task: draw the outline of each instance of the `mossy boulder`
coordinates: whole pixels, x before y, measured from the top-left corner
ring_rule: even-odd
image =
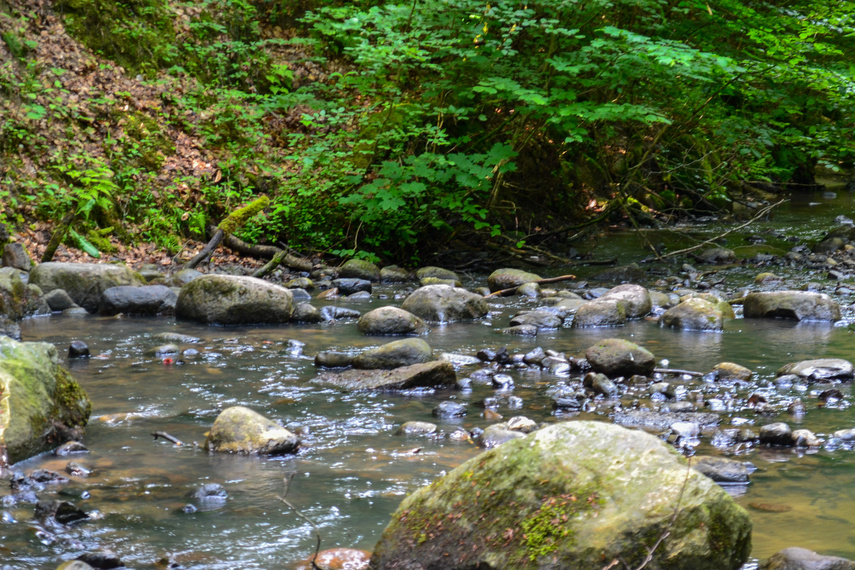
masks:
[[[352,259],[344,263],[339,270],[340,277],[345,278],[352,278],[366,280],[372,282],[380,282],[380,268],[373,263],[364,260]]]
[[[626,303],[619,299],[610,298],[612,299],[596,299],[580,305],[575,313],[572,325],[575,328],[604,327],[619,326],[624,325],[627,320]]]
[[[390,369],[428,362],[434,360],[432,349],[428,343],[418,338],[410,338],[390,342],[381,346],[367,350],[353,359],[353,366],[358,369]]]
[[[463,289],[446,285],[428,285],[418,289],[408,296],[402,304],[402,308],[429,322],[449,322],[474,319],[485,316],[488,311],[487,303],[482,296]]]
[[[30,316],[51,313],[50,309],[43,297],[41,288],[33,284],[28,284],[23,281],[21,271],[11,267],[0,268],[0,317],[4,316],[12,322]]]
[[[840,320],[841,316],[839,305],[826,294],[807,291],[778,291],[774,292],[756,292],[748,294],[744,299],[743,312],[745,318],[781,318],[799,320],[835,321]]]
[[[427,332],[428,328],[424,320],[403,309],[397,307],[387,306],[375,309],[366,313],[360,317],[357,323],[357,329],[362,333],[368,335],[419,335]]]
[[[416,270],[415,275],[417,280],[420,280],[428,278],[435,278],[456,281],[460,281],[459,276],[453,271],[444,268],[433,266],[426,266]]]
[[[174,315],[178,295],[171,288],[161,285],[147,285],[145,286],[124,286],[112,287],[104,292],[100,309],[100,313],[104,315],[115,315],[120,313],[134,315]]]
[[[289,289],[257,278],[242,276],[220,275],[204,275],[188,283],[182,287],[178,296],[175,312],[178,318],[216,325],[269,324],[281,324],[289,321],[293,312],[293,294]]]
[[[511,440],[470,460],[402,502],[374,550],[370,567],[379,570],[398,568],[442,568],[447,570],[484,568],[588,570],[608,566],[613,560],[636,569],[653,553],[645,568],[665,570],[736,570],[749,557],[751,524],[748,514],[713,481],[690,468],[683,457],[653,435],[600,422],[576,421],[552,425],[519,439]]]
[[[502,268],[494,271],[488,278],[487,283],[491,292],[518,287],[524,284],[541,280],[542,276],[518,269],[508,268]]]
[[[692,297],[669,309],[660,317],[660,323],[663,327],[687,330],[720,331],[723,329],[724,316],[717,306],[706,300],[696,297]]]
[[[622,376],[629,377],[636,374],[647,376],[652,373],[655,366],[655,357],[651,352],[627,340],[611,338],[602,340],[587,349],[585,355],[593,370],[604,374],[611,378]]]
[[[616,300],[623,303],[627,318],[637,318],[642,317],[650,313],[653,305],[649,291],[644,287],[634,284],[623,284],[611,289],[599,298],[601,300]]]
[[[56,348],[52,344],[32,342],[23,343],[4,337],[0,337],[0,468],[6,463],[13,464],[72,439],[79,439],[91,413],[91,404],[86,394],[69,372],[60,366]]]
[[[29,282],[40,287],[42,291],[46,293],[55,289],[64,289],[76,303],[91,313],[96,313],[100,308],[104,291],[110,288],[118,286],[140,286],[145,285],[145,281],[141,275],[124,265],[56,262],[48,262],[36,266],[30,273]]]
[[[277,455],[294,453],[298,450],[299,442],[297,436],[270,419],[248,408],[241,406],[235,406],[223,410],[215,421],[207,437],[204,446],[207,451],[216,452],[268,455]]]

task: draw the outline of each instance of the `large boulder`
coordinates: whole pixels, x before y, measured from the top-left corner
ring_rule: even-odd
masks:
[[[426,333],[428,328],[424,320],[403,309],[396,307],[387,306],[377,308],[362,315],[357,322],[357,329],[362,333],[368,335],[418,335]]]
[[[490,291],[493,292],[518,287],[524,284],[540,280],[543,278],[536,274],[517,269],[509,268],[496,269],[489,277],[487,281]]]
[[[628,377],[637,374],[646,376],[653,372],[655,365],[655,357],[651,352],[629,341],[613,338],[602,340],[587,349],[585,354],[586,358],[594,371],[605,374],[611,378],[622,376]]]
[[[574,315],[572,326],[578,328],[621,326],[627,322],[626,304],[620,300],[611,298],[613,299],[596,299],[585,303],[579,306]]]
[[[173,289],[162,285],[149,285],[145,286],[119,286],[108,289],[104,292],[100,309],[100,313],[106,315],[115,315],[121,313],[135,315],[170,315],[174,314],[177,301],[177,295]]]
[[[748,559],[751,547],[751,522],[746,512],[713,481],[690,468],[683,457],[660,440],[648,434],[600,422],[576,421],[552,425],[519,439],[511,440],[474,458],[403,501],[374,549],[370,567],[377,570],[442,568],[446,570],[489,568],[586,570],[602,568],[617,560],[622,567],[676,570],[736,570]]]
[[[606,300],[613,299],[623,302],[627,318],[638,318],[647,315],[652,310],[652,301],[649,291],[644,287],[634,284],[624,284],[613,288],[608,291],[603,295],[599,297],[599,300]]]
[[[391,369],[435,360],[432,349],[428,343],[419,338],[410,338],[390,342],[379,347],[367,350],[354,358],[353,363],[354,368],[366,370],[377,369]]]
[[[91,313],[97,313],[100,307],[104,291],[112,287],[121,286],[138,286],[145,285],[145,281],[138,273],[123,265],[55,262],[47,262],[36,266],[30,273],[29,282],[38,286],[46,293],[55,289],[64,289],[77,304]]]
[[[724,314],[715,304],[698,297],[692,297],[669,309],[660,316],[660,324],[664,327],[686,330],[698,330],[719,331],[723,329]]]
[[[463,289],[446,285],[428,285],[417,289],[404,300],[402,308],[429,322],[438,322],[442,323],[480,318],[486,315],[488,311],[487,303],[482,296]]]
[[[36,285],[25,283],[20,270],[10,267],[0,268],[0,316],[4,316],[13,321],[19,320],[25,317],[51,313],[50,309],[43,297],[41,289]]]
[[[56,348],[52,344],[32,342],[22,343],[0,336],[0,434],[0,467],[23,460],[49,448],[58,446],[66,441],[79,438],[91,412],[91,404],[86,394],[67,370],[60,366]]]
[[[281,324],[290,320],[293,310],[293,295],[289,289],[253,277],[224,275],[206,275],[193,280],[182,287],[177,299],[176,314],[178,318],[216,325],[265,324]]]
[[[744,300],[743,313],[745,318],[783,318],[799,320],[836,321],[841,318],[839,305],[826,294],[807,291],[777,291],[775,292],[754,292],[747,295]]]
[[[207,437],[204,446],[207,451],[216,452],[268,455],[277,455],[294,453],[298,450],[299,442],[297,436],[266,417],[248,408],[241,406],[235,406],[223,410],[216,419]]]
[[[401,367],[390,370],[359,370],[353,369],[340,372],[328,371],[322,372],[314,381],[329,384],[347,390],[365,390],[388,391],[406,390],[417,388],[452,388],[456,386],[457,379],[453,364],[444,360],[436,360],[429,362]]]

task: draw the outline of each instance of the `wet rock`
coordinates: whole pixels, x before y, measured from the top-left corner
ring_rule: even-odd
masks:
[[[354,278],[371,282],[380,282],[380,270],[378,266],[373,263],[364,260],[352,259],[344,263],[339,270],[339,275],[344,278]]]
[[[840,306],[826,294],[806,291],[776,291],[774,292],[757,292],[751,293],[745,297],[743,305],[743,313],[745,318],[782,318],[799,320],[836,321],[840,319]]]
[[[117,286],[138,286],[145,285],[145,281],[138,273],[122,265],[54,262],[47,262],[37,266],[31,271],[29,280],[30,284],[37,285],[46,293],[55,289],[62,289],[66,291],[76,304],[84,308],[90,313],[96,313],[100,307],[104,291]]]
[[[88,453],[89,451],[87,447],[78,441],[70,441],[63,444],[54,450],[54,455],[64,457],[71,455],[82,454]]]
[[[148,356],[161,357],[173,355],[173,356],[180,353],[180,349],[177,345],[169,343],[153,347],[145,351],[145,354]]]
[[[543,361],[546,357],[544,350],[540,347],[535,348],[524,355],[523,362],[531,366],[539,366]]]
[[[685,330],[695,330],[718,331],[722,330],[724,315],[713,303],[700,298],[690,298],[667,310],[660,317],[660,326]]]
[[[372,286],[371,281],[365,279],[347,278],[340,278],[332,281],[332,286],[338,289],[339,293],[346,296],[352,295],[359,292],[372,292]]]
[[[744,462],[734,460],[722,457],[708,456],[695,456],[691,462],[692,467],[718,483],[728,484],[739,483],[748,483],[751,470]]]
[[[514,383],[513,379],[510,375],[506,374],[494,374],[492,378],[492,383],[493,387],[500,389],[510,389],[514,387]]]
[[[291,318],[292,322],[301,323],[318,323],[324,320],[319,309],[308,303],[297,303],[294,308]]]
[[[760,562],[757,570],[855,570],[855,562],[839,557],[821,555],[807,549],[796,547],[790,547],[778,552],[767,559]]]
[[[428,266],[417,269],[415,276],[419,280],[429,278],[435,278],[447,280],[460,281],[459,276],[454,271],[434,266]]]
[[[623,284],[608,290],[608,291],[598,298],[601,300],[616,300],[623,303],[627,318],[640,318],[650,313],[652,306],[652,302],[649,291],[643,286],[632,284]]]
[[[462,287],[462,283],[460,281],[451,279],[443,279],[436,277],[424,277],[419,280],[419,286],[422,287],[429,285],[446,285],[454,287]]]
[[[90,351],[88,345],[82,341],[76,340],[71,342],[68,352],[68,358],[90,358]]]
[[[731,263],[735,261],[735,255],[734,251],[726,248],[708,248],[703,250],[702,250],[693,255],[699,262],[709,264],[720,264]]]
[[[366,370],[389,369],[423,363],[435,360],[432,349],[428,343],[419,338],[409,338],[390,342],[379,347],[367,350],[354,358],[353,366],[358,369]]]
[[[488,426],[475,440],[476,444],[480,447],[489,449],[497,447],[514,439],[525,437],[524,433],[517,431],[508,429],[507,424],[501,423]]]
[[[517,269],[509,268],[496,269],[488,278],[487,283],[491,292],[519,287],[523,284],[541,280],[543,278],[536,274]]]
[[[335,306],[325,306],[320,310],[320,314],[323,321],[326,322],[351,319],[358,319],[361,315],[360,311],[348,308]]]
[[[418,289],[406,298],[402,304],[402,308],[429,322],[449,322],[481,318],[487,314],[488,310],[487,303],[483,297],[460,288],[443,285],[430,285]]]
[[[51,310],[45,301],[42,289],[32,282],[31,276],[29,284],[24,282],[23,278],[26,274],[17,269],[5,267],[0,270],[0,316],[5,316],[8,320],[13,322],[30,316],[50,314]]]
[[[7,337],[0,337],[0,392],[0,449],[5,448],[5,458],[10,464],[15,463],[66,441],[79,438],[91,412],[91,404],[85,392],[66,369],[60,366],[56,347],[47,343],[20,343]],[[0,454],[0,468],[4,462],[4,454]]]
[[[341,372],[322,372],[314,381],[331,384],[346,390],[368,390],[389,391],[406,390],[418,388],[452,388],[456,386],[457,378],[453,366],[450,362],[437,360],[430,362],[401,367],[391,370],[358,370],[354,369]]]
[[[169,278],[168,285],[180,288],[194,280],[204,275],[204,274],[194,269],[183,268]]]
[[[778,377],[792,375],[812,381],[835,380],[851,380],[855,374],[855,368],[851,362],[843,359],[814,359],[791,363],[784,366],[777,371]]]
[[[813,432],[807,429],[798,429],[792,431],[791,438],[794,446],[799,447],[819,447],[822,445],[823,441],[816,436]]]
[[[57,312],[67,310],[65,309],[77,308],[78,306],[68,294],[62,289],[55,289],[43,295],[44,296],[44,300],[48,305],[51,310]]]
[[[693,412],[696,410],[695,406],[692,402],[686,401],[682,401],[678,402],[671,402],[661,410],[664,412],[680,413],[689,412]]]
[[[759,285],[764,284],[773,284],[781,282],[783,279],[779,276],[769,272],[765,272],[758,274],[755,278],[755,283]]]
[[[405,283],[412,280],[412,276],[410,272],[395,265],[394,265],[381,268],[380,273],[380,279],[381,283]]]
[[[178,318],[214,325],[263,324],[281,324],[289,321],[293,312],[293,298],[290,290],[257,278],[242,276],[220,275],[204,275],[183,286],[178,296],[176,314]]]
[[[514,316],[510,321],[511,327],[522,326],[533,326],[540,330],[553,330],[561,327],[563,322],[561,318],[550,312],[539,310],[521,312]]]
[[[792,431],[788,424],[782,422],[771,423],[760,428],[759,439],[760,443],[775,446],[794,446],[794,441]]]
[[[410,421],[401,425],[395,433],[397,435],[431,435],[437,432],[437,425],[429,422],[414,421]]]
[[[602,271],[591,277],[592,281],[619,283],[640,282],[646,280],[647,276],[646,272],[634,263],[629,265],[613,268]]]
[[[26,249],[23,244],[15,242],[7,244],[3,247],[2,262],[2,267],[9,267],[26,272],[29,272],[32,267],[32,261]]]
[[[622,426],[642,428],[664,432],[670,430],[672,425],[679,422],[687,422],[695,424],[702,430],[716,427],[720,422],[720,418],[716,413],[699,412],[664,413],[638,409],[640,410],[626,410],[620,411],[614,415],[614,422]]]
[[[29,479],[38,484],[47,485],[62,485],[66,484],[70,481],[69,478],[55,471],[47,469],[36,469],[28,477]]]
[[[366,313],[360,317],[357,323],[357,329],[362,333],[368,335],[421,335],[427,332],[428,328],[424,320],[401,308],[388,306],[375,309]]]
[[[208,435],[204,445],[205,449],[210,452],[220,452],[250,454],[276,455],[296,452],[299,444],[297,436],[271,420],[248,408],[241,406],[235,406],[223,410],[215,421]]]
[[[574,316],[572,326],[575,328],[604,327],[619,326],[625,324],[627,319],[625,303],[615,299],[597,299],[583,304],[578,308]]]
[[[585,375],[583,379],[583,386],[589,389],[595,394],[602,395],[607,398],[615,396],[617,393],[617,387],[605,374],[592,372]]]
[[[460,403],[446,400],[439,403],[432,411],[432,415],[443,419],[463,417],[467,412],[466,406]]]
[[[515,294],[522,297],[526,297],[534,299],[541,297],[541,289],[539,284],[535,283],[526,283],[517,287]]]
[[[660,440],[648,434],[599,422],[560,422],[482,453],[404,500],[378,542],[371,560],[371,568],[441,568],[451,570],[478,568],[603,568],[604,561],[623,560],[632,569],[640,565],[648,552],[624,537],[661,536],[668,530],[672,540],[662,541],[654,555],[654,567],[666,567],[665,561],[679,560],[679,567],[696,570],[716,570],[739,567],[750,555],[750,518],[726,492],[708,478],[687,469],[685,460]],[[550,550],[545,552],[527,542],[525,529],[537,524],[549,529],[555,516],[560,516],[562,533],[550,532]],[[674,504],[679,503],[681,516],[673,518]],[[508,496],[513,496],[514,508],[507,509]],[[423,522],[442,519],[442,526]],[[578,499],[570,504],[561,502],[572,496]]]
[[[322,351],[316,355],[314,361],[316,366],[326,368],[347,368],[353,365],[354,355],[347,353],[332,351]]]
[[[68,525],[85,520],[90,519],[89,515],[77,507],[72,503],[66,501],[50,500],[39,501],[35,510],[35,518],[47,524],[53,524]]]
[[[121,313],[131,315],[174,315],[178,296],[171,288],[161,285],[147,285],[145,286],[119,286],[110,288],[104,291],[99,312],[103,315],[115,315]]]
[[[539,330],[537,326],[533,325],[519,325],[515,326],[509,327],[502,329],[502,334],[512,335],[517,336],[527,336],[532,337],[537,336]]]
[[[637,374],[646,376],[652,373],[655,366],[655,357],[651,352],[631,342],[620,339],[604,339],[587,349],[585,355],[588,362],[594,372],[600,372],[611,378],[622,376],[628,377]]]
[[[72,461],[66,465],[66,472],[73,476],[78,477],[88,477],[92,472],[91,470],[76,462]]]
[[[193,491],[190,497],[203,502],[223,502],[227,500],[228,494],[223,485],[216,483],[206,483]]]
[[[724,362],[717,364],[711,372],[715,380],[722,381],[737,381],[746,382],[750,381],[753,376],[753,371],[741,365],[730,362]]]
[[[93,567],[80,560],[73,560],[64,562],[57,567],[57,570],[94,570]]]
[[[105,570],[119,568],[124,568],[124,563],[116,553],[111,550],[98,550],[100,551],[88,552],[81,555],[76,559],[87,564],[94,569]]]

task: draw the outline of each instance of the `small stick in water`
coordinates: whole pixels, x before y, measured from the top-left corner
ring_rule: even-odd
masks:
[[[150,433],[156,441],[159,437],[165,439],[175,444],[176,445],[181,446],[185,444],[178,439],[165,432],[161,431]]]

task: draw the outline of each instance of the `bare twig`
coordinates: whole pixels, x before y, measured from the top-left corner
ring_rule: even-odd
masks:
[[[285,490],[283,496],[276,497],[293,510],[297,516],[310,524],[315,531],[317,542],[315,552],[311,562],[313,570],[321,570],[316,561],[320,551],[321,541],[320,531],[314,522],[306,516],[290,502],[285,498],[287,495],[290,488],[290,483],[295,474],[292,473],[283,478]]]
[[[688,370],[681,369],[661,368],[654,368],[654,373],[670,374],[674,374],[687,375],[699,377],[703,376],[705,374],[700,372]]]
[[[165,432],[161,431],[153,432],[151,434],[156,441],[159,437],[165,439],[176,445],[181,446],[185,444],[178,439],[171,435]]]

